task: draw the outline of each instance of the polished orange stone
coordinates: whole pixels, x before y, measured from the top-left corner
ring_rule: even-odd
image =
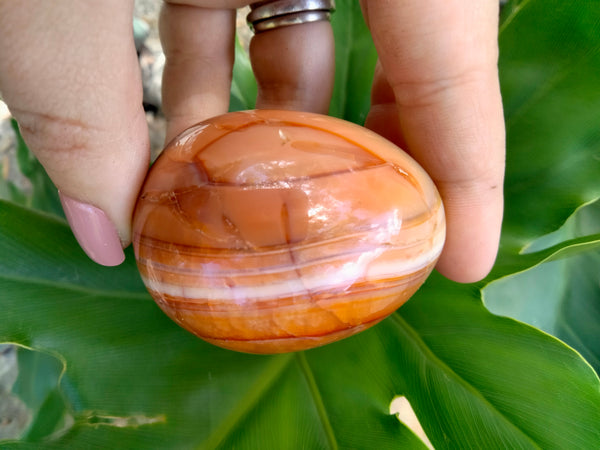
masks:
[[[444,209],[435,186],[423,169],[397,146],[362,127],[326,116],[300,112],[259,110],[225,114],[192,127],[170,143],[148,173],[134,213],[133,242],[140,273],[155,302],[179,325],[209,342],[225,348],[252,353],[275,353],[302,350],[332,342],[366,329],[395,311],[419,288],[434,267],[443,246],[445,231]]]

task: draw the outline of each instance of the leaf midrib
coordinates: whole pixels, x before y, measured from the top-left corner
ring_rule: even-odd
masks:
[[[329,448],[336,450],[339,448],[335,434],[325,406],[313,373],[304,352],[296,353],[298,362],[308,386],[316,409],[317,409],[318,414],[329,444]]]
[[[139,292],[123,290],[105,290],[98,288],[70,283],[56,281],[44,278],[19,276],[15,275],[8,276],[0,274],[0,281],[14,282],[54,289],[68,291],[88,296],[98,297],[119,298],[124,298],[149,301],[151,296],[145,292]]]
[[[228,438],[233,432],[242,419],[248,415],[252,409],[256,406],[260,399],[275,383],[281,376],[292,360],[292,354],[285,354],[273,357],[270,363],[253,385],[248,388],[246,395],[236,402],[236,408],[232,409],[228,415],[221,421],[221,425],[216,428],[197,448],[202,449],[212,449],[216,448]]]

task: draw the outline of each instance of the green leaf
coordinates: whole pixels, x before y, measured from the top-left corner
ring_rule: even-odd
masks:
[[[364,123],[370,104],[370,88],[377,56],[370,34],[362,17],[360,6],[357,1],[339,6],[332,16],[332,24],[335,42],[335,76],[334,89],[329,111],[330,115],[348,120],[360,124]],[[247,51],[243,48],[240,42],[236,41],[232,88],[230,100],[230,110],[234,111],[254,108],[257,94],[257,87]]]
[[[537,327],[563,340],[578,350],[597,372],[600,372],[600,282],[600,251],[588,251],[569,258],[557,260],[518,274],[500,279],[487,286],[484,291],[485,304],[493,313],[512,317]],[[600,231],[600,201],[579,209],[560,229],[535,241],[531,247],[535,248],[551,245],[555,242],[567,242],[579,235],[588,235]]]
[[[241,43],[239,39],[235,40],[235,61],[233,70],[231,94],[230,97],[230,111],[249,110],[255,107],[257,92],[257,84],[252,69],[248,53]]]
[[[0,297],[4,319],[0,324],[0,340],[27,345],[35,349],[60,356],[66,367],[58,397],[65,398],[74,420],[68,432],[52,441],[52,445],[79,448],[93,441],[100,446],[131,446],[223,448],[280,448],[288,446],[314,448],[395,448],[401,443],[415,449],[424,445],[389,412],[389,404],[396,395],[403,394],[410,400],[436,448],[449,448],[460,442],[485,443],[491,448],[505,444],[550,448],[568,442],[587,444],[600,438],[592,424],[600,419],[600,390],[594,372],[572,350],[548,336],[511,320],[494,317],[480,305],[475,287],[455,284],[436,276],[394,317],[373,330],[334,345],[302,353],[267,357],[236,354],[204,343],[172,323],[147,296],[131,286],[112,291],[110,283],[102,290],[92,281],[98,276],[93,263],[82,259],[77,278],[66,278],[57,286],[51,276],[40,277],[1,270]],[[12,206],[11,219],[22,216],[15,226],[22,227],[28,220],[57,232],[67,226],[51,217]],[[104,269],[117,280],[138,275],[130,264],[114,269]],[[77,252],[77,243],[65,232],[59,246],[68,254]],[[11,234],[15,249],[26,249],[31,236]],[[35,252],[23,252],[24,267],[41,265]],[[6,242],[11,223],[0,215],[0,242]],[[0,265],[6,269],[12,254],[0,251]],[[59,404],[50,396],[55,412]]]
[[[592,369],[568,347],[551,337],[515,321],[490,315],[481,304],[478,290],[468,286],[461,286],[435,275],[387,325],[394,326],[399,337],[397,344],[404,346],[403,359],[397,370],[403,372],[407,385],[407,395],[435,448],[459,448],[467,442],[471,448],[592,448],[600,439],[600,383]]]
[[[332,16],[335,44],[335,60],[336,68],[334,89],[329,114],[359,124],[363,124],[370,107],[370,89],[373,78],[375,64],[377,60],[377,54],[373,44],[372,39],[362,16],[359,2],[338,3],[338,8]]]
[[[567,343],[580,352],[585,359],[600,373],[600,348],[598,336],[600,335],[600,294],[598,269],[600,262],[600,253],[596,252],[569,259],[545,264],[520,274],[502,279],[491,284],[485,291],[485,304],[493,313],[515,318],[543,330]]]
[[[20,375],[13,389],[13,394],[18,396],[30,409],[35,419],[22,440],[35,442],[47,438],[56,433],[57,435],[71,426],[71,415],[59,385],[59,381],[64,369],[64,363],[53,356],[39,352],[20,348],[18,364]]]
[[[600,197],[600,184],[597,177],[600,172],[600,128],[596,125],[600,114],[600,91],[598,87],[598,74],[600,70],[600,41],[597,30],[600,26],[600,4],[598,0],[565,2],[558,0],[548,1],[531,0],[510,3],[504,10],[500,28],[500,73],[507,128],[507,166],[505,188],[506,203],[500,263],[504,257],[512,258],[538,237],[558,229],[577,208]],[[520,270],[528,269],[530,261],[523,258]]]
[[[16,122],[13,118],[12,124],[17,140],[17,160],[21,173],[27,177],[31,183],[32,191],[27,197],[26,205],[61,217],[64,217],[57,190],[47,174],[44,168],[30,151],[24,141]]]
[[[0,254],[4,256],[0,260],[0,276],[15,281],[21,280],[30,282],[43,283],[51,287],[59,288],[68,286],[72,288],[76,286],[84,293],[102,292],[108,295],[118,295],[122,292],[134,293],[139,296],[145,291],[140,278],[135,269],[135,262],[130,258],[125,262],[125,267],[115,268],[105,268],[89,263],[89,259],[78,246],[65,220],[31,210],[0,200]]]
[[[398,442],[406,442],[418,449],[419,440],[387,410],[393,391],[390,387],[370,384],[365,376],[349,376],[342,381],[331,378],[330,364],[336,353],[333,348],[321,359],[305,354],[264,357],[239,354],[219,349],[203,342],[181,329],[163,314],[138,284],[125,281],[140,278],[132,263],[110,269],[97,266],[82,256],[65,223],[39,213],[3,203],[0,218],[0,241],[8,251],[0,251],[0,303],[4,318],[0,323],[0,342],[12,342],[60,356],[67,367],[60,386],[74,418],[71,430],[53,441],[58,446],[82,446],[91,441],[110,447],[116,445],[175,447],[228,448],[231,443],[250,443],[271,442],[289,446],[295,436],[310,448],[368,448],[368,442],[391,449]],[[35,228],[52,232],[54,245],[61,249],[59,257],[75,263],[59,269],[49,250],[31,251],[44,238],[31,233]],[[338,366],[350,375],[355,371],[357,355]],[[387,355],[381,353],[370,356],[374,367],[381,367]],[[16,268],[11,266],[15,254],[20,254],[21,264]],[[367,424],[371,432],[349,425],[359,423]],[[352,400],[367,400],[371,407]],[[271,426],[279,420],[280,426],[273,430]]]

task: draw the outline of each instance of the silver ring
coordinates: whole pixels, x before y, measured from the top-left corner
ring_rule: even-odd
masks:
[[[276,0],[274,1],[264,1],[252,4],[250,12],[247,17],[247,22],[252,30],[257,33],[281,27],[299,24],[319,21],[330,20],[331,12],[335,10],[335,0]]]

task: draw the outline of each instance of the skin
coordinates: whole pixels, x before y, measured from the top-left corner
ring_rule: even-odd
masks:
[[[474,282],[484,277],[493,266],[498,246],[503,208],[504,126],[497,68],[498,0],[429,0],[362,0],[361,5],[380,58],[373,83],[372,106],[365,125],[392,140],[411,153],[432,176],[444,200],[447,217],[447,242],[437,267],[442,274],[458,282]],[[0,92],[21,127],[25,139],[62,193],[102,209],[116,227],[123,245],[130,243],[132,210],[148,166],[148,135],[142,103],[142,87],[136,55],[131,36],[132,0],[64,0],[57,3],[39,0],[0,0]],[[235,9],[249,3],[241,0],[166,1],[161,14],[160,32],[167,60],[163,82],[163,106],[167,121],[167,141],[198,121],[227,112],[232,69]],[[328,22],[319,22],[265,32],[252,40],[251,57],[259,86],[257,107],[297,109],[326,113],[333,81],[333,37]]]

